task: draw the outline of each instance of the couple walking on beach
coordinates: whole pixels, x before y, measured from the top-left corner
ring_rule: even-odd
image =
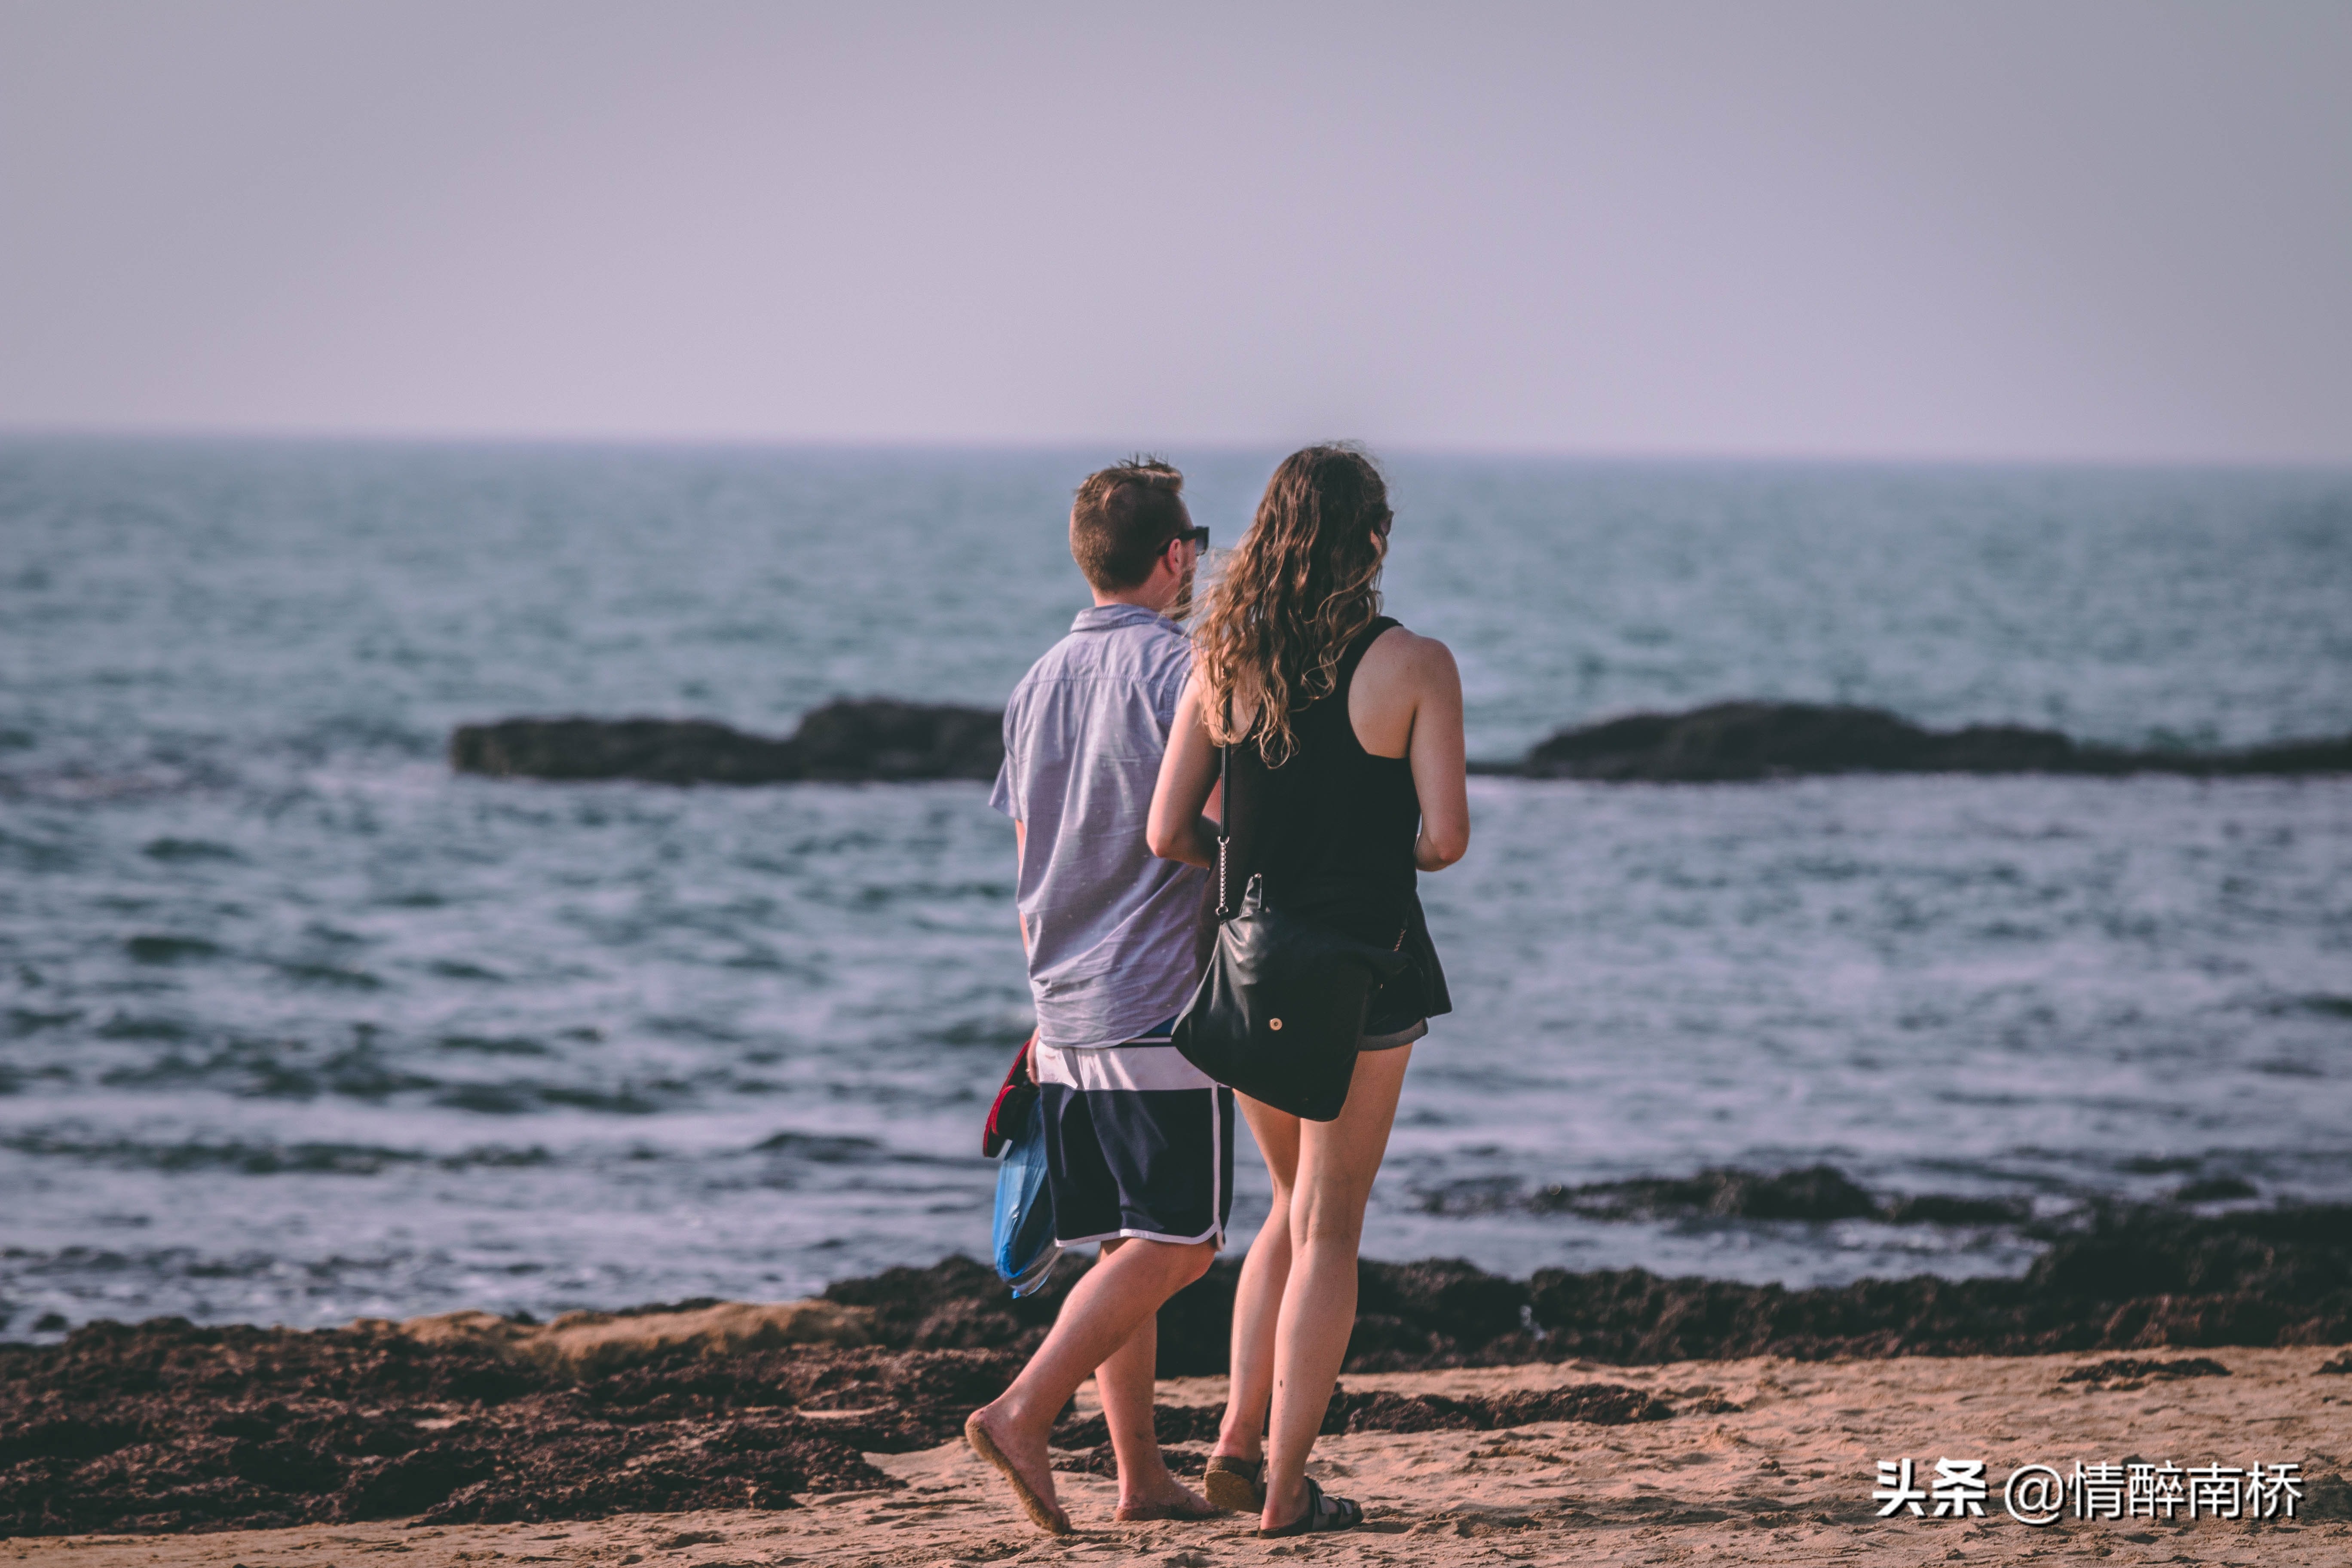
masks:
[[[1049,1335],[1011,1387],[967,1422],[967,1436],[1041,1529],[1067,1531],[1048,1456],[1048,1432],[1087,1376],[1094,1375],[1118,1463],[1120,1520],[1206,1518],[1221,1510],[1257,1512],[1264,1535],[1340,1530],[1362,1521],[1357,1503],[1325,1494],[1305,1471],[1354,1327],[1361,1219],[1390,1133],[1412,1045],[1451,1004],[1415,891],[1416,870],[1439,870],[1461,858],[1468,840],[1460,680],[1449,650],[1381,616],[1379,585],[1392,520],[1384,480],[1362,452],[1324,445],[1286,458],[1187,636],[1181,627],[1209,531],[1192,525],[1174,468],[1142,458],[1091,475],[1076,492],[1070,544],[1095,601],[1014,689],[1005,715],[1006,756],[992,802],[1016,823],[1019,918],[1038,1020],[1027,1063],[1043,1101],[1047,1181],[1060,1244],[1100,1243],[1101,1259],[1070,1292]],[[1306,1121],[1216,1083],[1180,1053],[1171,1035],[1209,961],[1221,895],[1208,874],[1224,832],[1232,887],[1260,879],[1264,904],[1408,960],[1371,992],[1343,1106],[1334,1121]],[[1267,1163],[1274,1205],[1241,1269],[1233,1325],[1231,1393],[1201,1498],[1168,1471],[1152,1429],[1157,1310],[1211,1266],[1230,1214],[1236,1104]]]

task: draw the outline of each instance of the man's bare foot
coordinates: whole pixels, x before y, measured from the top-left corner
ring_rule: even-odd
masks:
[[[1071,1523],[1057,1501],[1044,1434],[1024,1438],[1012,1424],[996,1414],[994,1404],[973,1413],[965,1423],[965,1436],[974,1451],[1003,1475],[1025,1512],[1040,1529],[1055,1535],[1070,1533]]]
[[[1220,1517],[1221,1510],[1171,1477],[1166,1477],[1160,1484],[1129,1492],[1123,1481],[1120,1501],[1114,1514],[1114,1520],[1131,1522],[1174,1520],[1193,1521]]]

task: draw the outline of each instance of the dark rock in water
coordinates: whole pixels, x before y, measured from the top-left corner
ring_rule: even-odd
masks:
[[[1872,709],[1788,703],[1727,702],[1681,714],[1642,713],[1555,735],[1533,747],[1518,770],[1533,777],[1711,782],[1857,771],[2028,771],[2063,765],[2074,750],[2068,738],[2050,732],[2018,729],[1972,730],[1950,736],[1937,735],[1888,712]]]
[[[449,755],[456,771],[497,776],[572,781],[627,779],[674,784],[710,783],[760,785],[801,778],[800,757],[792,743],[750,735],[712,721],[645,719],[602,721],[582,718],[507,720],[492,725],[462,725],[453,733]]]
[[[1662,1216],[1697,1215],[1764,1220],[1819,1221],[1879,1217],[1879,1207],[1868,1193],[1833,1167],[1822,1165],[1769,1175],[1733,1168],[1707,1169],[1690,1178],[1595,1184],[1570,1189],[1548,1188],[1529,1200],[1535,1209],[1568,1209],[1601,1217]]]
[[[1477,1179],[1430,1192],[1422,1202],[1426,1213],[1469,1214],[1520,1209],[1538,1214],[1570,1213],[1602,1220],[1722,1217],[1738,1219],[1820,1222],[1862,1217],[1894,1224],[2013,1225],[2030,1218],[2031,1205],[2016,1198],[1978,1198],[1944,1194],[1899,1194],[1881,1203],[1833,1166],[1817,1166],[1769,1174],[1730,1168],[1711,1168],[1686,1178],[1646,1179],[1523,1190],[1512,1180]]]
[[[2257,1187],[2241,1178],[2230,1175],[2221,1175],[2190,1182],[2174,1190],[2171,1195],[2175,1202],[2192,1203],[2231,1201],[2253,1198],[2259,1195]]]
[[[2013,725],[1977,725],[1948,731],[1930,731],[1885,710],[1852,706],[1738,700],[1675,714],[1643,713],[1555,733],[1514,764],[1477,764],[1478,772],[1612,782],[1733,782],[1845,773],[2056,773],[2105,774],[2158,772],[2201,775],[2352,773],[2352,737],[2294,742],[2229,752],[2135,751],[2081,745],[2059,732]]]
[[[1881,1216],[1891,1224],[2015,1225],[2031,1217],[2032,1204],[2021,1198],[1979,1198],[1944,1194],[1900,1194],[1886,1202]]]
[[[2121,773],[2159,772],[2202,776],[2352,773],[2352,737],[2287,743],[2230,752],[2132,751],[2081,745],[2055,731],[2010,725],[1979,725],[1951,731],[1930,731],[1883,710],[1860,707],[1767,702],[1726,702],[1679,714],[1637,714],[1554,734],[1517,763],[1472,764],[1479,773],[1621,782],[1735,782],[1853,772]],[[797,782],[888,782],[993,778],[1003,757],[1001,711],[952,705],[839,699],[806,714],[792,737],[768,738],[704,720],[524,718],[457,728],[450,740],[450,762],[458,772],[562,781],[612,780],[749,785]]]
[[[1002,711],[948,705],[914,704],[884,700],[838,700],[804,715],[790,743],[800,752],[806,779],[830,781],[946,779],[993,781],[1003,756]]]
[[[452,765],[459,772],[563,781],[628,780],[672,784],[767,784],[793,782],[895,782],[944,779],[991,780],[1003,759],[1001,712],[964,707],[842,699],[807,713],[793,736],[781,740],[745,733],[720,723],[699,720],[525,718],[457,728],[449,742]]]

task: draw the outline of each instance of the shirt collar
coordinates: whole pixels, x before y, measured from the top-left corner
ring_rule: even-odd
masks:
[[[1072,622],[1072,632],[1104,631],[1119,626],[1155,623],[1172,626],[1161,614],[1139,605],[1114,602],[1110,605],[1090,606],[1079,612]]]

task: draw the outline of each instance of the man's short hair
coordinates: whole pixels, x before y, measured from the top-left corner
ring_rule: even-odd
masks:
[[[1157,556],[1191,521],[1181,496],[1183,480],[1181,472],[1160,458],[1139,456],[1088,476],[1077,489],[1070,521],[1070,551],[1087,579],[1097,590],[1115,593],[1138,587],[1150,577]]]

